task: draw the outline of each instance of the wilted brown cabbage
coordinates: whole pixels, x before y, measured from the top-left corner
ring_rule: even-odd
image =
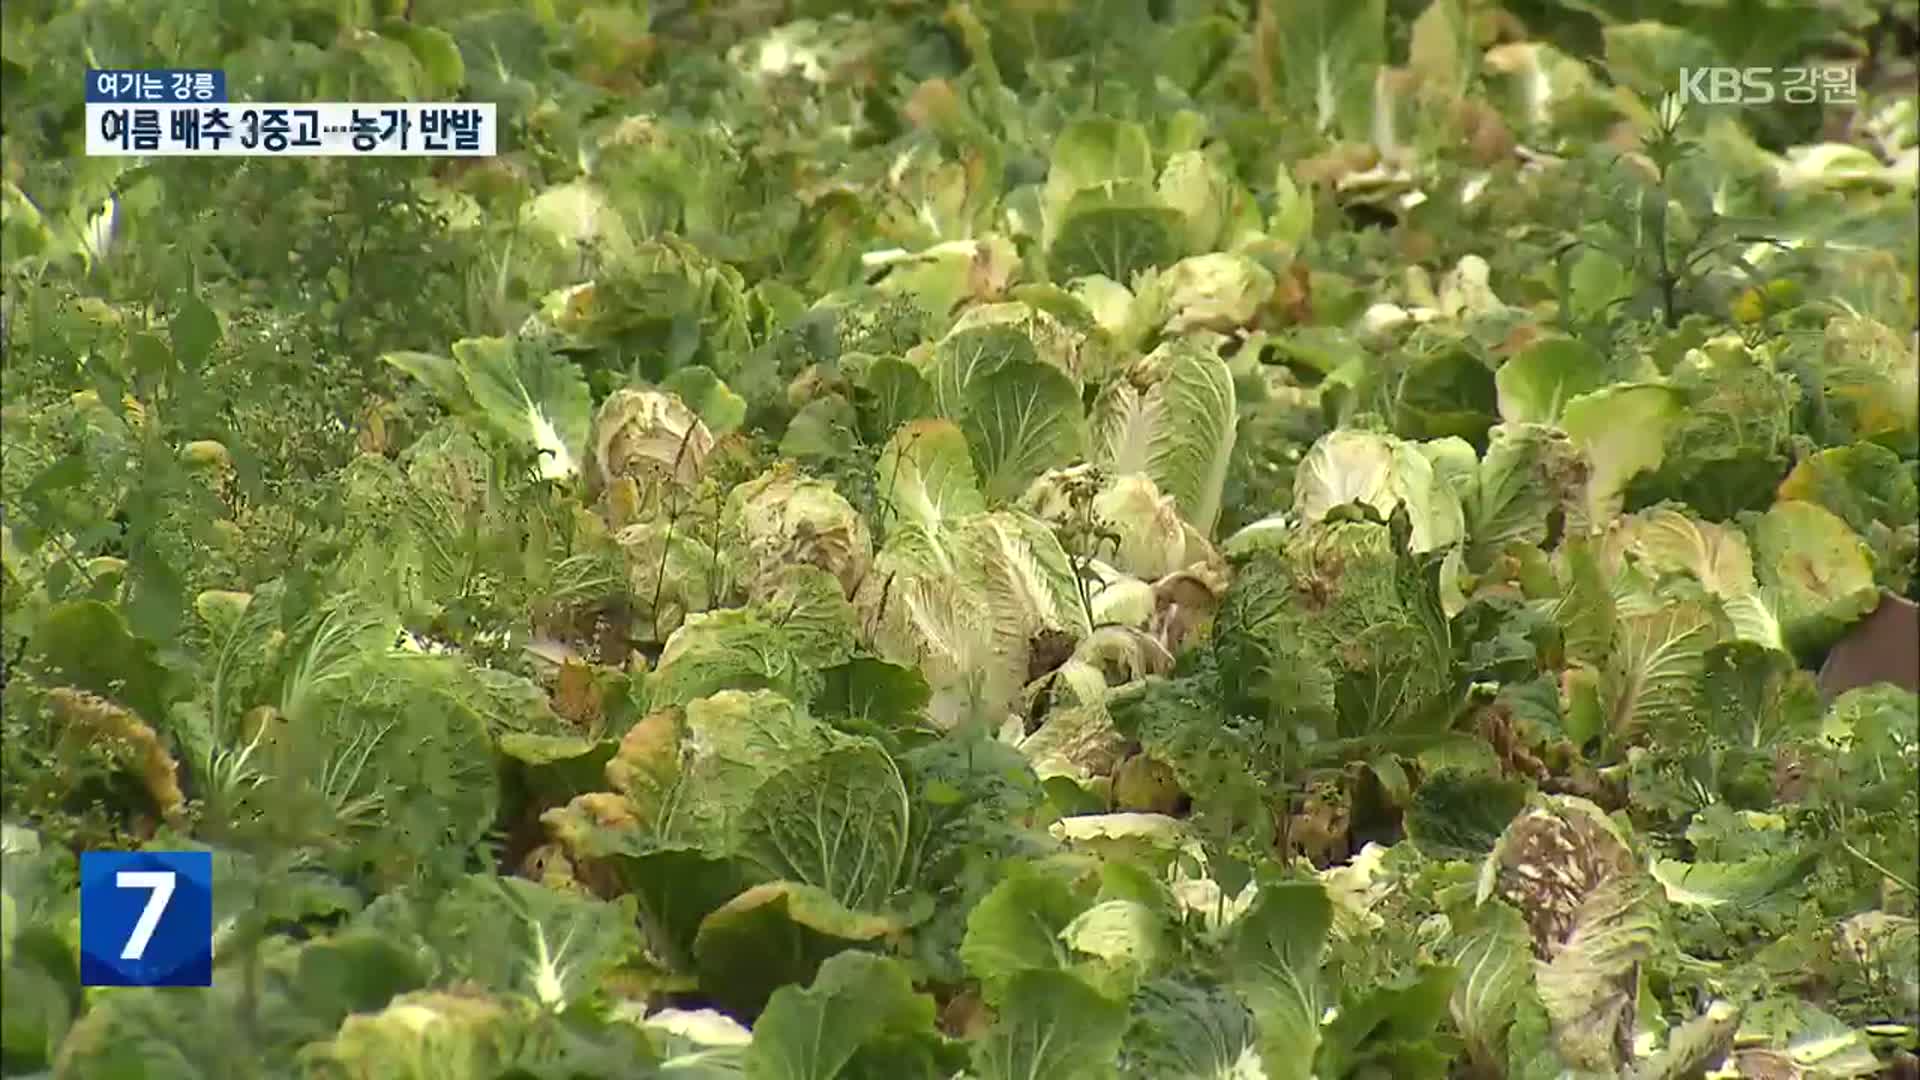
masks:
[[[622,478],[634,480],[644,496],[666,485],[689,487],[698,481],[715,440],[705,425],[677,396],[663,391],[625,388],[610,395],[595,414],[590,433],[585,472],[589,494],[595,498]]]

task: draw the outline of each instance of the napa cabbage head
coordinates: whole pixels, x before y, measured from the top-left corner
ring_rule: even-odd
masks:
[[[1223,670],[1236,672],[1238,707],[1252,715],[1287,719],[1326,743],[1430,732],[1443,728],[1458,700],[1449,627],[1439,605],[1437,559],[1413,555],[1396,525],[1347,520],[1330,520],[1296,529],[1279,542],[1255,546],[1245,554],[1215,620],[1215,653]]]
[[[780,465],[730,492],[724,514],[725,551],[751,598],[768,594],[778,583],[785,569],[794,565],[813,565],[833,576],[849,597],[866,577],[873,560],[871,536],[865,519],[828,483],[812,478],[789,465]]]
[[[1088,528],[1095,557],[1127,575],[1151,581],[1209,558],[1212,548],[1181,515],[1177,504],[1144,473],[1110,474],[1090,464],[1049,471],[1029,486],[1018,507],[1060,529]],[[1088,489],[1077,500],[1077,488]]]
[[[685,488],[697,482],[715,440],[700,418],[678,396],[659,390],[624,388],[607,397],[593,418],[587,454],[587,477],[589,490],[598,494],[627,479],[633,482],[644,496],[674,487]]]

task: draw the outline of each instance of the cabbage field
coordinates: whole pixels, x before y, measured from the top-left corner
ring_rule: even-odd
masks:
[[[1920,197],[1920,27],[1900,4],[1839,0],[8,0],[0,10],[4,411],[0,415],[0,842],[0,1076],[75,1080],[1824,1080],[1920,1077]],[[86,157],[82,89],[88,68],[220,68],[235,102],[496,102],[500,154],[476,158]],[[211,852],[211,986],[83,986],[81,853]]]

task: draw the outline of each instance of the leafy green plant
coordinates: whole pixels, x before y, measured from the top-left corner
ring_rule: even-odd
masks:
[[[1743,272],[1761,309],[1747,322],[1764,322],[1790,278],[1762,273],[1744,252],[1756,246],[1786,246],[1752,218],[1725,214],[1695,174],[1700,141],[1685,133],[1686,112],[1675,96],[1662,98],[1656,120],[1639,147],[1640,161],[1609,161],[1608,199],[1615,204],[1603,213],[1601,227],[1587,229],[1555,253],[1565,313],[1598,306],[1595,317],[1607,321],[1616,305],[1651,311],[1669,331],[1678,327],[1686,314],[1704,307],[1714,275],[1731,269]]]

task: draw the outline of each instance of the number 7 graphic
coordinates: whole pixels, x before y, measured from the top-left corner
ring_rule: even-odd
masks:
[[[81,983],[92,986],[210,986],[212,975],[212,854],[206,851],[155,851],[109,852],[83,852],[81,858]]]
[[[120,955],[123,960],[138,960],[142,959],[174,892],[177,876],[173,871],[135,871],[123,870],[116,873],[116,886],[125,889],[152,889],[151,893]]]

